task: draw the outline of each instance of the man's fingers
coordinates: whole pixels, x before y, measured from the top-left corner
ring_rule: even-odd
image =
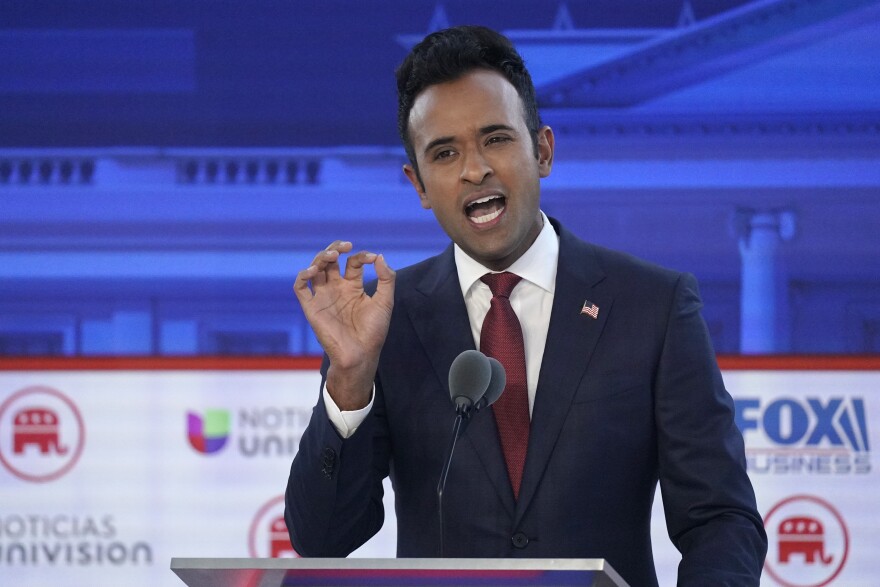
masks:
[[[318,272],[316,265],[311,265],[311,266],[299,272],[296,277],[293,287],[294,292],[298,299],[301,305],[303,305],[312,299],[313,293],[309,285],[309,281],[313,279]]]
[[[338,278],[340,274],[340,270],[338,262],[341,253],[351,251],[351,243],[346,241],[341,241],[337,240],[332,243],[316,257],[317,264],[320,270],[324,272],[327,280]]]
[[[393,283],[396,276],[396,272],[390,268],[384,256],[380,254],[375,261],[375,265],[377,276],[380,282],[389,282]]]
[[[333,257],[333,252],[339,253],[339,247],[343,241],[336,240],[331,243],[325,248],[318,252],[314,258],[313,257],[312,265],[316,265],[320,262]]]
[[[373,298],[389,306],[393,306],[394,289],[396,276],[396,272],[390,268],[383,255],[379,255],[375,260],[375,267],[378,280],[377,291]]]
[[[373,263],[377,257],[377,254],[366,251],[362,251],[357,254],[349,255],[346,264],[345,274],[344,279],[351,281],[362,281],[363,277],[363,269],[364,265]]]
[[[352,248],[352,243],[348,241],[336,240],[331,243],[324,249],[317,253],[309,267],[298,273],[293,286],[294,291],[301,303],[309,301],[314,295],[313,289],[325,285],[329,279],[340,276],[339,263],[340,254],[350,252]]]
[[[313,258],[311,265],[317,268],[316,274],[311,278],[313,286],[319,286],[324,284],[327,280],[339,277],[340,273],[338,262],[340,254],[350,251],[352,247],[351,242],[336,240],[321,251]]]
[[[340,277],[340,267],[338,262],[342,254],[350,252],[352,249],[352,243],[348,241],[343,241],[337,240],[325,249],[325,257],[328,261],[327,269],[326,270],[328,279]]]
[[[335,240],[326,247],[322,252],[327,251],[332,251],[334,250],[340,253],[349,253],[352,249],[352,243],[349,241]]]

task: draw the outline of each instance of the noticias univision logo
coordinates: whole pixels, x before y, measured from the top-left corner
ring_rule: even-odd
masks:
[[[186,414],[187,424],[187,436],[192,447],[201,454],[210,455],[220,451],[228,444],[233,446],[232,450],[245,458],[283,458],[287,460],[296,454],[302,434],[311,418],[311,408],[296,406],[274,406],[245,406],[234,409],[207,409],[200,411],[189,410]]]
[[[221,450],[227,443],[230,433],[230,415],[227,410],[213,409],[207,409],[201,414],[191,411],[187,411],[187,427],[188,439],[192,447],[199,452],[205,454],[212,454]]]
[[[865,474],[871,471],[867,412],[864,397],[839,397],[820,398],[797,398],[783,397],[770,400],[759,398],[739,398],[735,400],[737,425],[745,438],[748,469],[754,473],[787,474]]]

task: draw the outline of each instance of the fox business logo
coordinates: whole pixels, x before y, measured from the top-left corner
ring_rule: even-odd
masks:
[[[735,399],[736,423],[744,437],[749,472],[773,474],[808,474],[833,475],[866,474],[871,471],[869,436],[864,399],[839,397],[824,398],[779,398],[771,400],[747,397]]]

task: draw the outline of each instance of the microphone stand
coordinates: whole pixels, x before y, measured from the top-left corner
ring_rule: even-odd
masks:
[[[474,412],[471,405],[460,406],[457,410],[457,414],[453,424],[453,434],[449,445],[445,454],[444,462],[437,488],[440,541],[440,559],[444,556],[443,506],[443,494],[454,451],[457,441],[466,428],[471,416]]]

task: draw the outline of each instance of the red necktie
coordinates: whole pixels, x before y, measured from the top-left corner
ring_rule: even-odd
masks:
[[[504,366],[506,373],[506,384],[503,395],[492,405],[509,475],[515,497],[518,497],[527,450],[530,421],[523,335],[519,321],[510,303],[509,296],[521,277],[508,272],[483,275],[480,280],[488,285],[493,295],[490,308],[483,322],[480,339],[480,351],[489,356],[495,358]]]

